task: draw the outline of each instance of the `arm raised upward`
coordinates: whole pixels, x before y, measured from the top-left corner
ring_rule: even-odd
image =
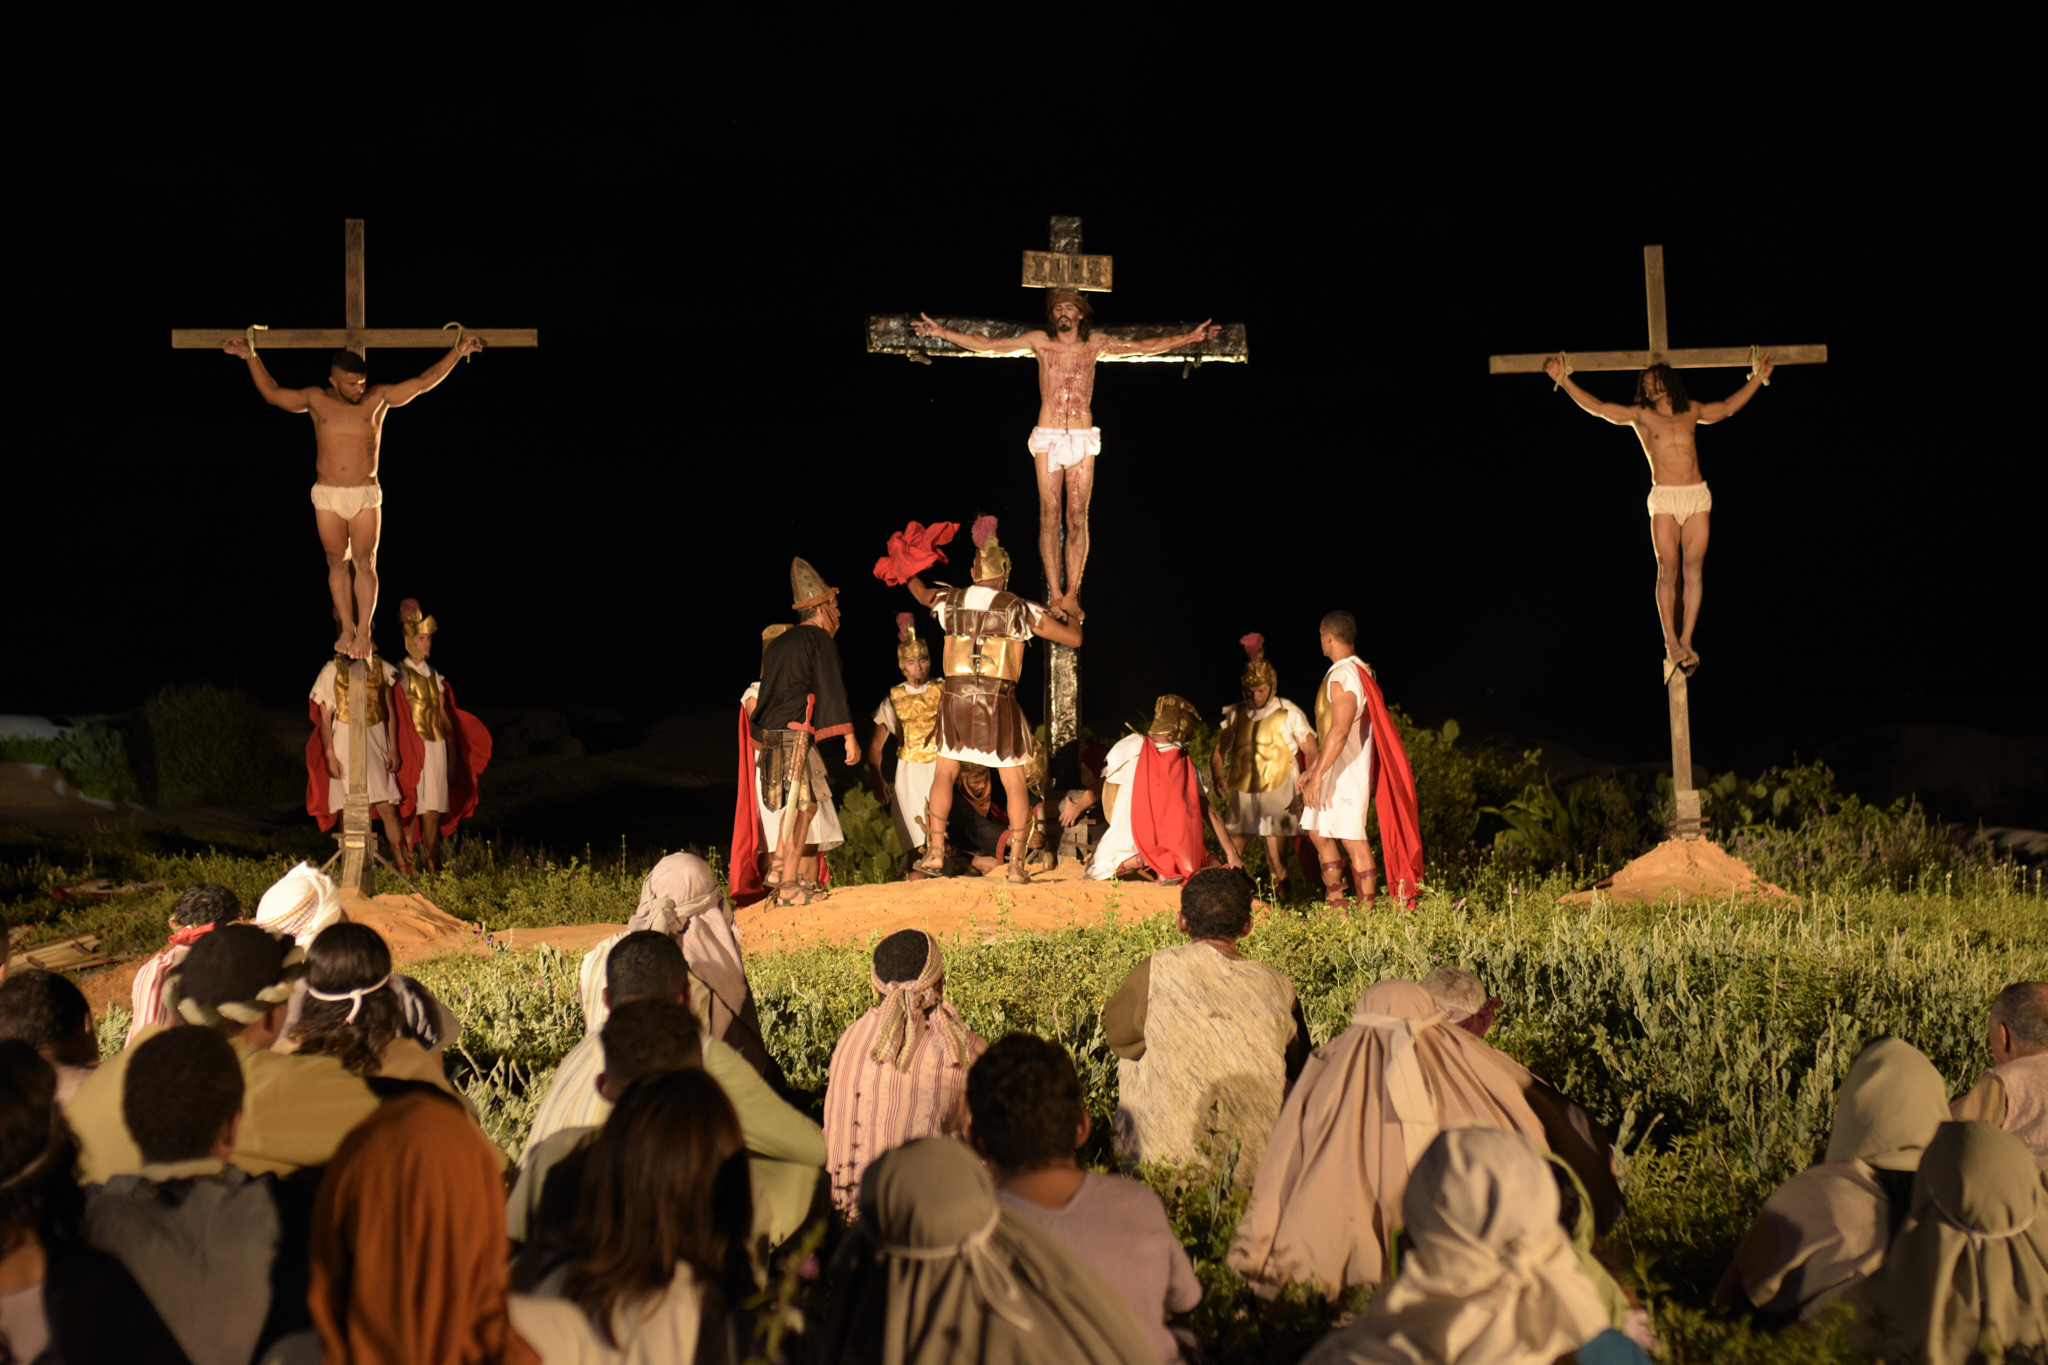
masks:
[[[471,335],[463,337],[461,341],[425,372],[416,378],[389,385],[378,385],[376,391],[390,408],[403,407],[414,398],[436,387],[450,374],[457,360],[480,351],[483,347],[483,338]]]
[[[1590,394],[1574,382],[1564,371],[1562,357],[1553,357],[1545,363],[1544,373],[1563,387],[1577,405],[1587,412],[1612,424],[1631,425],[1635,420],[1637,409],[1632,406],[1603,401]]]
[[[1749,402],[1763,383],[1767,381],[1774,367],[1770,353],[1762,356],[1756,375],[1725,400],[1700,404],[1698,422],[1702,425],[1712,424],[1732,416]]]
[[[993,354],[1022,354],[1033,351],[1038,343],[1048,338],[1043,330],[1035,329],[1015,338],[996,338],[980,334],[961,332],[946,328],[921,312],[920,321],[912,324],[914,332],[919,336],[940,338],[968,350]]]
[[[231,338],[224,341],[223,352],[247,361],[251,379],[266,402],[290,413],[301,414],[309,411],[311,390],[283,388],[276,384],[253,348],[243,338]]]
[[[1142,341],[1130,341],[1106,338],[1102,342],[1101,355],[1155,355],[1186,345],[1216,339],[1221,333],[1221,327],[1214,325],[1210,319],[1188,333]]]

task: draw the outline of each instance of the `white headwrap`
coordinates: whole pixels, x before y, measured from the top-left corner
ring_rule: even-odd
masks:
[[[257,908],[255,923],[260,927],[291,935],[301,948],[308,947],[321,930],[343,919],[339,891],[334,881],[307,862],[301,862],[265,891]]]
[[[749,999],[743,959],[730,906],[719,892],[716,875],[703,858],[681,851],[661,859],[642,882],[638,905],[624,932],[653,930],[670,935],[683,951],[689,972],[709,990],[724,1010],[713,1027],[722,1028],[724,1018],[744,1015]],[[579,985],[587,1032],[599,1032],[608,1013],[602,998],[609,952],[623,933],[595,946],[583,959]]]

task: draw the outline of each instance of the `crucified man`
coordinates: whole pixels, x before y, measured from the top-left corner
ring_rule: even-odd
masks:
[[[913,326],[918,336],[935,336],[966,349],[993,354],[1036,354],[1042,404],[1028,444],[1035,464],[1040,505],[1039,548],[1047,586],[1047,607],[1062,619],[1085,619],[1077,598],[1088,551],[1088,506],[1091,501],[1095,458],[1101,450],[1101,430],[1093,424],[1092,399],[1096,360],[1102,356],[1159,354],[1181,346],[1217,338],[1222,330],[1207,320],[1189,333],[1143,341],[1125,341],[1092,335],[1092,308],[1078,290],[1054,289],[1046,297],[1047,326],[1009,339],[950,330],[923,314]],[[1063,517],[1067,528],[1063,578],[1058,533]]]
[[[445,380],[457,360],[483,349],[481,337],[465,336],[421,376],[394,384],[369,385],[365,361],[346,349],[333,353],[327,388],[286,389],[277,385],[252,347],[242,338],[227,339],[223,351],[246,361],[255,386],[265,401],[290,413],[311,413],[316,437],[316,482],[311,491],[318,532],[327,562],[328,585],[341,627],[335,652],[352,659],[366,659],[371,651],[372,620],[378,595],[376,553],[380,539],[382,491],[378,478],[381,433],[386,411],[403,406]]]
[[[1694,403],[1673,368],[1661,362],[1641,372],[1633,404],[1603,402],[1576,384],[1565,370],[1562,356],[1546,361],[1545,373],[1558,382],[1582,409],[1614,425],[1632,425],[1649,461],[1654,481],[1648,498],[1657,568],[1655,596],[1666,647],[1666,679],[1675,668],[1691,676],[1701,661],[1692,643],[1701,601],[1712,497],[1700,474],[1695,427],[1725,420],[1746,405],[1774,370],[1772,357],[1765,353],[1754,375],[1732,395],[1718,402]],[[1673,629],[1679,618],[1681,565],[1684,587],[1682,626]]]

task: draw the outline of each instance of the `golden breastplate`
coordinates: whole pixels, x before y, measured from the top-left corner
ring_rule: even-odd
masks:
[[[367,723],[372,726],[383,724],[388,716],[386,697],[387,688],[382,675],[382,662],[374,657],[364,665],[368,682]],[[352,722],[350,691],[350,666],[353,661],[338,657],[334,684],[336,721]]]
[[[1249,723],[1241,712],[1234,723],[1229,754],[1230,787],[1234,791],[1255,793],[1279,790],[1292,778],[1296,770],[1294,747],[1286,737],[1288,712],[1283,705],[1261,720]]]
[[[437,675],[422,674],[412,668],[401,666],[399,672],[411,710],[415,728],[422,740],[428,742],[446,739],[449,735],[442,708],[442,689]]]
[[[944,642],[943,671],[946,676],[987,678],[1013,682],[1020,680],[1025,647],[1024,642],[1000,636],[974,635],[948,635]]]
[[[890,698],[899,723],[899,758],[903,761],[918,763],[935,762],[938,756],[938,707],[942,692],[941,686],[928,685],[920,692],[913,693],[904,684],[891,689]]]

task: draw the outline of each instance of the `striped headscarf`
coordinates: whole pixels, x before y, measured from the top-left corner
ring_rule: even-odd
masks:
[[[899,1072],[908,1072],[937,1006],[944,977],[944,961],[938,945],[927,933],[928,954],[924,965],[916,979],[887,982],[871,971],[871,986],[882,997],[880,1026],[871,1056],[874,1061],[892,1064]],[[945,1040],[956,1066],[965,1065],[969,1057],[966,1025],[950,1012],[939,1013],[934,1031]]]

